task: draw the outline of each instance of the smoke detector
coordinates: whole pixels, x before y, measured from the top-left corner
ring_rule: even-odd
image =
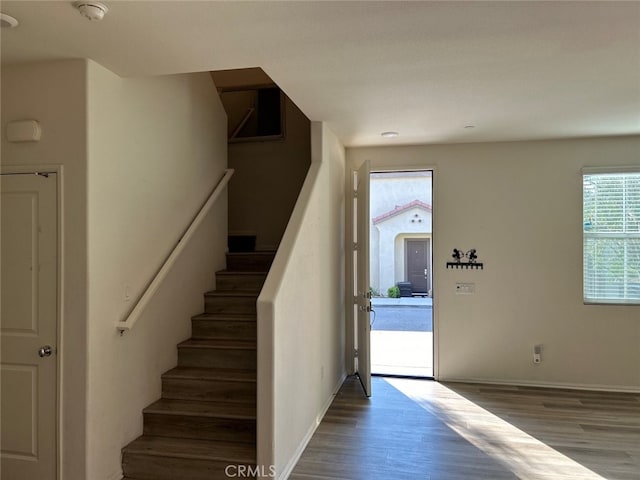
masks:
[[[73,3],[73,5],[79,12],[82,16],[92,21],[101,21],[105,15],[108,11],[108,7],[104,4],[100,2],[88,1],[81,0]]]
[[[17,26],[18,24],[18,20],[11,16],[3,13],[0,13],[0,27],[3,28],[13,28]]]

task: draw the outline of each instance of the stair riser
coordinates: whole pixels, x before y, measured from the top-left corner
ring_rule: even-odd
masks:
[[[239,297],[217,296],[207,295],[205,298],[205,313],[220,313],[243,314],[257,315],[257,297]]]
[[[220,291],[237,291],[239,290],[259,292],[261,290],[266,278],[266,274],[240,274],[236,275],[230,274],[216,276],[216,288]]]
[[[246,369],[255,370],[257,363],[255,350],[227,349],[199,348],[179,347],[178,352],[178,365],[185,367],[231,368],[238,369]]]
[[[255,321],[214,320],[200,320],[194,319],[192,322],[192,337],[197,339],[212,338],[247,340],[255,340],[257,331]]]
[[[256,404],[256,382],[237,382],[220,380],[187,379],[169,378],[164,378],[162,384],[162,398],[184,400],[219,401],[225,401]]]
[[[238,443],[254,444],[256,440],[256,420],[240,419],[231,419],[199,416],[171,415],[151,413],[144,413],[144,434],[180,438],[191,438],[205,440],[219,440]]]
[[[139,480],[176,480],[180,479],[197,480],[228,480],[233,475],[237,475],[240,469],[236,468],[237,463],[233,461],[224,461],[187,459],[155,456],[133,453],[124,453],[123,458],[123,470],[126,477]],[[255,472],[255,465],[246,465],[246,471]],[[242,478],[256,478],[253,476],[242,476]]]
[[[227,269],[233,271],[241,271],[268,272],[273,260],[273,255],[250,255],[235,254],[235,255],[227,255]]]

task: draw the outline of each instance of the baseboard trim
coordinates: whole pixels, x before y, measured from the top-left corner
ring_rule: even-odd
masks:
[[[337,393],[340,389],[347,377],[346,372],[343,372],[341,378],[333,388],[333,392],[327,400],[317,416],[315,422],[311,425],[294,454],[278,478],[280,480],[288,478],[297,464],[305,449],[331,405]]]
[[[566,389],[627,393],[640,393],[640,386],[634,387],[615,385],[590,384],[568,383],[544,382],[535,382],[524,380],[505,380],[485,378],[459,377],[440,377],[436,380],[442,383],[452,382],[450,383],[467,383],[490,384],[498,385],[519,386],[549,388]]]

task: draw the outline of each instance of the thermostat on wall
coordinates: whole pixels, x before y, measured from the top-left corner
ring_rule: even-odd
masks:
[[[39,122],[35,120],[24,120],[9,122],[6,129],[7,140],[10,142],[36,142],[40,140],[41,136],[41,128]]]

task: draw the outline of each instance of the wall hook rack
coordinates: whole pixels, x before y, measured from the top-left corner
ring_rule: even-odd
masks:
[[[472,263],[468,262],[447,262],[446,265],[447,268],[466,269],[483,269],[483,263],[481,262]]]

